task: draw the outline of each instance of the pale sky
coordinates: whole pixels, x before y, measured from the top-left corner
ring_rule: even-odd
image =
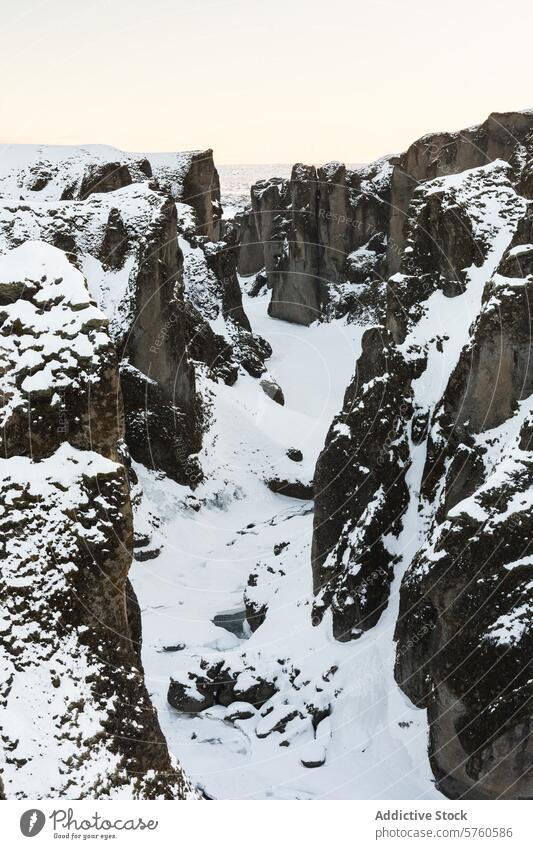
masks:
[[[491,112],[533,107],[532,0],[372,0],[93,0],[0,0],[0,142],[107,143],[128,150],[180,150],[213,147],[218,163],[319,162],[334,159],[360,163],[403,148],[425,132],[461,128],[481,121]]]

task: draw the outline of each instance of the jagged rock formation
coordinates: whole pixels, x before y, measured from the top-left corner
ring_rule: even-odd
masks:
[[[480,167],[498,159],[510,162],[520,169],[524,164],[524,148],[531,133],[531,113],[525,112],[492,113],[483,124],[454,133],[435,133],[426,135],[412,144],[396,163],[392,177],[390,200],[391,208],[388,232],[388,252],[389,273],[395,273],[399,268],[403,254],[406,223],[409,205],[413,192],[420,183],[438,177],[458,174],[469,169]],[[525,171],[522,178],[527,179]]]
[[[405,424],[412,412],[411,374],[384,327],[366,330],[356,375],[345,396],[343,409],[333,422],[315,470],[315,511],[312,556],[314,589],[316,596],[314,613],[319,621],[328,607],[333,612],[333,632],[337,639],[350,640],[374,625],[386,605],[396,557],[386,539],[388,535],[398,535],[409,497],[404,475],[410,454]]]
[[[274,178],[252,186],[250,211],[243,213],[238,221],[239,271],[242,275],[254,274],[264,268],[272,296],[269,313],[274,317],[301,324],[308,324],[327,314],[343,315],[349,312],[353,321],[367,314],[374,319],[380,305],[385,255],[385,236],[389,212],[390,178],[393,166],[388,158],[366,168],[349,171],[341,163],[330,163],[319,169],[301,164],[294,165],[289,181]]]
[[[161,650],[175,656],[167,699],[172,708],[242,730],[250,746],[264,739],[316,773],[327,760],[329,740],[357,716],[358,731],[347,747],[366,773],[366,742],[372,739],[378,761],[422,738],[421,717],[392,683],[392,632],[396,619],[396,681],[413,704],[428,710],[431,764],[441,792],[455,798],[530,798],[531,508],[533,414],[530,331],[533,264],[533,112],[491,116],[483,125],[460,133],[425,136],[404,153],[361,168],[294,166],[290,180],[260,181],[251,190],[251,207],[230,223],[221,219],[218,177],[210,152],[140,156],[104,148],[27,150],[13,169],[0,177],[0,247],[6,263],[31,238],[48,243],[30,250],[62,258],[60,273],[7,275],[3,285],[4,355],[4,495],[9,510],[4,527],[10,605],[2,639],[7,663],[3,694],[8,711],[6,795],[15,795],[23,773],[35,794],[184,796],[190,789],[168,755],[142,681],[140,609],[127,577],[133,543],[140,561],[166,555],[164,533],[150,537],[159,510],[202,518],[259,499],[259,521],[249,522],[244,509],[230,535],[217,528],[223,553],[215,565],[252,562],[231,591],[231,609],[206,609],[208,622],[182,626],[200,634],[192,652],[179,632]],[[265,369],[271,346],[254,334],[244,308],[237,271],[251,296],[271,290],[270,316],[302,325],[322,321],[320,327],[291,329],[293,336],[349,327],[362,355],[313,473],[308,446],[299,436],[308,409],[290,409],[295,385],[281,387]],[[24,698],[42,719],[51,705],[64,730],[54,761],[50,728],[39,725],[17,741],[14,703]],[[82,271],[109,324],[87,298],[66,302]],[[203,574],[215,573],[211,529],[198,549]],[[197,490],[188,492],[142,468],[156,469]],[[119,741],[140,731],[150,746],[127,746]],[[381,726],[367,717],[375,702],[385,707]],[[305,589],[301,575],[311,560],[314,584]],[[45,676],[32,688],[35,655]],[[132,544],[131,499],[140,518]],[[42,763],[33,733],[46,735]],[[135,464],[118,445],[123,434]],[[146,493],[159,486],[157,505]],[[388,655],[376,644],[387,635]],[[78,721],[83,698],[87,725]],[[232,605],[246,583],[241,607]],[[67,685],[83,697],[63,696]],[[45,582],[35,582],[36,562]],[[134,715],[121,705],[140,705]]]
[[[3,563],[0,590],[2,624],[0,632],[3,781],[7,798],[182,798],[194,792],[169,754],[145,686],[139,654],[140,634],[134,614],[135,598],[127,579],[132,553],[132,521],[127,472],[123,460],[123,417],[115,349],[108,332],[108,320],[90,299],[83,277],[60,250],[44,243],[29,241],[0,258],[0,295],[2,398],[2,445],[0,541]]]
[[[414,704],[427,709],[430,728],[430,761],[440,791],[453,798],[531,798],[530,688],[528,666],[531,649],[530,476],[531,455],[530,293],[533,247],[531,224],[533,113],[491,117],[481,128],[422,139],[404,154],[352,172],[337,164],[320,169],[296,165],[289,181],[274,179],[253,186],[250,207],[233,224],[240,271],[252,296],[271,289],[270,315],[301,324],[340,317],[366,328],[356,372],[328,434],[312,482],[296,472],[263,477],[272,492],[315,500],[312,560],[314,597],[306,598],[294,573],[310,554],[283,521],[270,553],[265,553],[250,573],[243,600],[248,631],[216,661],[203,648],[172,674],[167,699],[174,709],[191,714],[204,711],[287,750],[305,740],[299,763],[317,769],[326,762],[331,729],[329,718],[342,701],[343,721],[353,721],[342,692],[352,687],[361,739],[366,741],[368,711],[391,705],[365,665],[384,663],[376,642],[392,633],[399,601],[395,679]],[[301,625],[288,628],[282,651],[276,651],[285,605],[296,619],[303,606],[318,638],[304,641],[292,652],[288,644],[299,637]],[[331,632],[343,644],[326,668],[320,636]],[[357,659],[349,677],[337,661],[356,639],[351,657]],[[238,532],[267,538],[268,530],[251,525]],[[200,287],[195,287],[196,305],[207,314]],[[391,661],[387,688],[405,703],[393,685]],[[407,732],[413,719],[397,723]]]
[[[531,578],[532,470],[531,433],[533,377],[531,366],[531,275],[504,275],[500,272],[512,264],[514,246],[505,255],[494,278],[486,285],[480,314],[433,418],[424,473],[423,496],[435,517],[427,539],[404,577],[401,597],[402,607],[397,629],[398,645],[397,678],[414,702],[429,709],[431,765],[445,793],[472,798],[522,798],[531,796],[531,683],[528,669],[533,637],[531,626],[532,584]],[[405,647],[424,619],[432,624],[426,639],[415,647]]]
[[[265,271],[268,284],[272,290],[271,315],[285,320],[306,324],[332,312],[359,320],[366,314],[370,322],[382,319],[384,287],[380,283],[399,270],[403,259],[409,206],[418,185],[430,179],[457,174],[499,159],[509,162],[522,173],[523,181],[532,180],[530,172],[522,171],[524,151],[531,129],[529,113],[494,113],[481,125],[456,133],[438,133],[424,136],[399,157],[389,157],[363,168],[348,170],[341,163],[331,163],[318,169],[300,164],[294,166],[290,180],[273,179],[252,186],[250,208],[238,216],[239,271],[244,277]],[[432,210],[431,204],[426,211],[429,224],[433,213],[448,232],[448,239],[465,236],[456,210],[448,209],[446,222],[437,206]],[[439,240],[440,263],[446,262],[445,244]]]
[[[442,791],[455,798],[531,797],[530,699],[528,661],[531,650],[530,609],[530,429],[532,382],[530,371],[531,176],[533,147],[533,112],[491,116],[485,124],[462,133],[424,137],[396,162],[392,180],[388,254],[387,310],[383,325],[366,331],[356,373],[341,411],[332,424],[316,469],[313,565],[317,622],[329,609],[337,639],[352,639],[374,625],[386,605],[394,570],[408,567],[401,587],[396,676],[400,685],[416,704],[428,708],[431,764]],[[413,542],[421,548],[409,566]]]
[[[148,154],[150,165],[161,186],[169,192],[176,201],[192,208],[195,215],[197,235],[205,236],[209,241],[218,241],[221,234],[221,221],[220,186],[219,177],[214,162],[212,149],[174,154]]]
[[[0,188],[7,198],[0,210],[0,243],[5,251],[29,238],[41,238],[68,252],[88,278],[91,292],[110,319],[110,328],[121,359],[120,373],[125,405],[127,443],[133,458],[152,468],[161,469],[179,482],[195,486],[203,476],[196,457],[201,446],[204,417],[196,382],[196,361],[211,377],[231,383],[237,379],[240,366],[259,378],[266,370],[264,362],[271,352],[265,342],[254,336],[244,311],[236,273],[235,247],[228,241],[211,241],[220,235],[220,189],[211,151],[180,154],[153,154],[149,160],[104,147],[29,149],[25,163],[0,177]],[[38,201],[35,197],[35,174],[42,175]]]

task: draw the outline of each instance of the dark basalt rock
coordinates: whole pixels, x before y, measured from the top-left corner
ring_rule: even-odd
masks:
[[[118,270],[122,268],[129,250],[129,238],[128,231],[123,222],[119,209],[112,208],[109,214],[103,242],[100,251],[100,259],[105,266]]]
[[[274,401],[282,406],[285,404],[283,391],[280,386],[271,378],[265,378],[260,381],[260,385],[265,394]]]
[[[177,482],[195,487],[203,478],[202,470],[194,455],[201,448],[202,418],[192,418],[170,400],[160,384],[146,377],[142,372],[127,364],[121,366],[121,386],[124,402],[126,441],[133,459],[144,464],[147,468],[162,469]]]
[[[400,614],[396,630],[397,648],[396,679],[415,704],[428,708],[431,764],[441,790],[453,798],[530,798],[532,794],[531,685],[527,663],[533,649],[530,610],[532,601],[530,553],[533,516],[527,493],[533,482],[533,460],[530,449],[531,412],[515,437],[499,436],[496,427],[512,421],[520,400],[531,396],[533,389],[530,361],[531,279],[508,279],[498,274],[484,287],[483,306],[469,345],[463,351],[433,421],[424,477],[424,496],[430,502],[440,493],[435,509],[436,521],[427,541],[410,566],[402,582]],[[486,447],[502,442],[496,461],[486,464]],[[488,444],[479,440],[488,429],[495,436]],[[505,255],[499,270],[509,264]]]
[[[315,759],[308,759],[302,758],[301,761],[303,767],[310,768],[318,768],[324,765],[326,760],[325,755],[323,758]]]
[[[368,313],[370,319],[379,307],[379,299],[365,293],[354,297],[345,281],[367,284],[384,274],[385,238],[388,210],[387,205],[391,168],[386,161],[364,169],[348,172],[342,163],[330,163],[319,169],[301,164],[294,165],[290,181],[275,179],[254,184],[251,193],[251,211],[241,215],[237,225],[237,238],[240,243],[238,268],[242,275],[251,275],[265,269],[267,285],[273,290],[269,313],[274,317],[300,324],[309,324],[321,318],[326,311],[341,315],[349,311],[348,303],[352,304],[354,313]],[[259,274],[251,290],[256,295],[264,288],[265,278]]]
[[[104,193],[114,191],[129,185],[133,182],[130,171],[127,165],[117,161],[103,164],[90,166],[83,177],[79,191],[79,199],[84,200],[94,193]]]
[[[52,177],[51,173],[43,170],[42,170],[35,174],[33,182],[29,186],[30,191],[38,192],[43,190],[49,183]]]
[[[407,214],[412,195],[420,182],[477,168],[498,159],[510,162],[515,160],[518,145],[529,142],[532,129],[531,113],[510,112],[506,113],[492,113],[483,124],[455,133],[436,133],[427,135],[413,143],[395,164],[391,188],[388,249],[387,253],[389,273],[393,274],[399,270],[405,244],[405,233]]]
[[[313,614],[319,622],[327,606],[332,609],[334,633],[337,639],[348,640],[374,625],[387,603],[394,559],[383,544],[383,535],[398,532],[408,501],[408,493],[405,478],[409,455],[405,424],[411,416],[411,372],[384,328],[376,328],[365,332],[355,377],[346,392],[342,411],[334,420],[326,438],[326,444],[318,460],[314,478],[315,508],[312,554],[314,591],[317,597]]]
[[[267,485],[270,490],[275,493],[284,495],[288,497],[304,500],[312,500],[314,492],[313,483],[304,483],[298,480],[289,480],[278,478],[272,478],[267,481]]]
[[[375,623],[386,603],[395,562],[383,539],[397,537],[410,499],[414,499],[424,540],[402,581],[397,629],[396,680],[413,702],[429,711],[431,764],[441,790],[452,798],[531,798],[531,695],[528,667],[532,635],[528,613],[531,605],[530,510],[532,416],[527,406],[533,392],[530,352],[532,283],[529,248],[532,238],[530,211],[515,189],[527,185],[531,159],[530,137],[533,113],[514,118],[504,116],[501,132],[492,120],[467,134],[467,139],[442,137],[434,152],[440,164],[429,164],[431,138],[422,139],[401,160],[411,173],[395,169],[394,191],[404,190],[405,211],[399,241],[388,240],[398,272],[388,279],[385,327],[366,331],[356,374],[330,430],[315,473],[315,523],[312,554],[315,592],[314,622],[331,609],[335,637],[350,640]],[[456,330],[453,322],[431,338],[431,326],[420,324],[442,297],[455,298],[471,285],[482,265],[487,276],[480,310],[455,367],[452,359],[442,398],[424,407],[427,389],[416,395],[416,381],[425,374],[430,356],[448,353]],[[499,239],[511,239],[495,275],[487,260],[494,248],[495,218],[484,219],[482,210],[490,197],[498,205],[502,223]],[[428,446],[420,493],[409,491],[406,480],[411,454],[420,463],[420,448]],[[423,185],[425,180],[479,166],[498,156],[510,163],[470,171],[458,180]]]
[[[268,310],[270,316],[299,324],[310,324],[320,317],[325,299],[325,292],[319,276],[319,261],[317,215],[317,175],[315,167],[298,164],[293,167],[289,185],[290,205],[292,213],[283,230],[283,249],[272,268],[267,265],[267,273],[272,283],[272,298]]]
[[[4,470],[0,485],[2,503],[6,506],[0,522],[0,549],[3,559],[0,592],[5,617],[0,640],[6,673],[0,686],[3,709],[3,778],[8,798],[39,794],[69,798],[182,798],[193,795],[192,788],[170,756],[145,685],[140,657],[141,628],[139,607],[128,577],[132,556],[133,529],[127,470],[123,462],[123,417],[115,351],[102,315],[91,302],[82,277],[56,247],[35,242],[18,247],[17,261],[26,284],[17,290],[25,302],[22,320],[12,321],[10,309],[18,308],[10,279],[0,318],[4,399],[11,399],[2,416]],[[34,341],[30,370],[20,376],[18,348],[22,339]],[[20,706],[31,688],[32,720],[21,735]],[[51,685],[50,689],[35,687],[35,668]],[[45,755],[51,774],[43,774],[37,761]],[[31,391],[31,376],[41,374],[37,391]],[[17,635],[32,633],[22,644]]]
[[[257,675],[255,683],[244,689],[239,689],[236,675],[221,662],[211,665],[206,661],[202,661],[201,665],[205,671],[201,674],[189,673],[187,683],[171,679],[167,698],[170,705],[181,712],[196,713],[218,704],[228,706],[235,702],[246,702],[258,708],[267,702],[277,691],[276,684]]]
[[[219,237],[221,212],[220,201],[220,187],[219,176],[214,163],[212,149],[204,151],[198,151],[192,154],[189,165],[183,181],[183,190],[180,198],[181,202],[188,204],[195,210],[198,222],[198,235],[206,235],[210,241],[217,241]]]
[[[264,623],[268,609],[267,605],[261,603],[255,600],[252,596],[253,590],[257,585],[258,574],[254,572],[249,575],[247,584],[247,588],[244,593],[244,600],[247,622],[252,632],[254,632]]]

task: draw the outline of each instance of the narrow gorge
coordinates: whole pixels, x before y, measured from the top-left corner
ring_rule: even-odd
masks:
[[[533,284],[533,112],[493,113],[484,123],[461,132],[426,135],[403,152],[362,166],[294,164],[290,175],[258,180],[243,203],[228,203],[211,151],[133,154],[106,146],[0,145],[1,505],[0,640],[1,792],[6,798],[189,799],[530,799],[533,795],[531,721],[533,553],[533,377],[531,331]]]

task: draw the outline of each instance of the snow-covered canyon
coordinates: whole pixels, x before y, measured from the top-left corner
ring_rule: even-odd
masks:
[[[152,544],[163,549],[156,559],[134,564],[131,575],[143,612],[143,657],[146,679],[172,752],[177,755],[189,776],[215,798],[432,798],[440,796],[433,786],[427,756],[427,726],[424,712],[415,708],[399,690],[393,678],[394,648],[392,637],[397,613],[399,577],[387,615],[360,641],[343,645],[334,640],[327,617],[318,628],[311,625],[312,583],[310,567],[312,504],[270,492],[263,482],[275,473],[310,479],[329,424],[339,407],[360,350],[361,327],[341,320],[304,328],[267,317],[267,296],[243,299],[253,330],[268,340],[274,350],[268,368],[284,390],[284,407],[267,398],[253,378],[242,377],[234,387],[212,386],[212,439],[203,447],[200,460],[209,480],[193,494],[155,473],[137,469],[145,495],[139,508],[141,521],[149,521],[150,512],[160,523]],[[237,669],[242,656],[261,674],[287,680],[278,693],[259,710],[242,703],[243,718],[239,718],[239,705],[215,706],[196,716],[178,713],[166,702],[169,679],[194,668],[199,655],[214,663],[221,658]],[[213,622],[218,613],[242,610],[245,585],[259,562],[269,608],[267,620],[256,632],[239,637]],[[335,709],[314,728],[305,704],[333,704]],[[305,459],[296,465],[285,455],[290,446],[300,448]],[[278,721],[295,713],[282,732],[271,730]],[[312,770],[301,763],[326,760],[323,766]],[[301,672],[290,682],[287,671],[297,668]],[[276,556],[275,547],[288,542],[287,548]],[[196,498],[203,506],[197,513],[192,507]]]
[[[226,209],[211,150],[171,154],[131,154],[108,147],[1,146],[0,150],[0,262],[1,470],[0,679],[4,761],[0,796],[83,798],[357,799],[530,798],[532,753],[530,728],[533,501],[531,310],[533,279],[533,112],[493,114],[479,127],[422,137],[401,154],[358,167],[294,165],[289,175],[269,173],[251,186],[249,202],[242,204],[243,169],[238,170]]]

